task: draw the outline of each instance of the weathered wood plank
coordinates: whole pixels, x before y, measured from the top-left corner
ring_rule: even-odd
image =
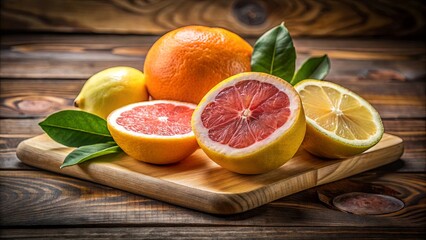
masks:
[[[382,175],[370,174],[359,175],[353,178],[361,181],[382,184],[399,192],[398,196],[406,205],[404,209],[391,214],[371,216],[362,216],[349,214],[327,208],[318,200],[315,188],[283,198],[248,212],[227,216],[217,216],[193,211],[99,185],[50,173],[38,171],[0,171],[0,190],[2,201],[0,207],[1,225],[5,227],[20,226],[40,226],[97,225],[107,225],[116,226],[126,224],[148,226],[156,225],[167,226],[225,226],[269,226],[280,227],[295,226],[318,227],[322,226],[383,227],[422,227],[426,219],[425,203],[426,189],[424,178],[424,174],[387,173]]]
[[[4,48],[13,49],[17,52],[50,51],[54,52],[61,51],[75,52],[96,51],[107,51],[111,49],[115,49],[123,55],[143,55],[147,51],[125,51],[135,49],[146,50],[161,36],[141,35],[120,35],[106,34],[102,35],[80,34],[40,33],[33,33],[29,34],[21,33],[0,34],[1,44]],[[388,52],[386,59],[395,59],[422,58],[421,54],[424,52],[426,47],[421,40],[397,39],[382,39],[360,38],[347,37],[345,38],[317,38],[293,37],[296,46],[301,53],[313,53],[312,49],[336,50],[339,57],[362,59],[378,59]],[[366,56],[343,55],[348,51],[368,52]],[[257,37],[247,37],[245,38],[252,46],[255,42]]]
[[[0,77],[7,78],[39,78],[86,79],[96,72],[109,67],[120,65],[124,65],[142,69],[146,53],[158,37],[134,36],[87,36],[83,35],[71,36],[40,34],[29,37],[25,35],[3,35],[0,42],[2,46],[0,54],[2,61],[0,68]],[[425,68],[424,70],[426,49],[422,41],[357,40],[349,39],[336,40],[332,39],[294,39],[295,44],[298,51],[298,66],[309,56],[328,54],[332,61],[332,69],[327,79],[341,81],[365,79],[386,80],[421,80],[426,74]],[[252,45],[256,39],[250,38],[249,41]]]
[[[74,100],[84,83],[84,80],[35,80],[1,79],[0,106],[0,117],[7,118],[23,118],[44,117],[58,110],[71,108]],[[371,103],[379,112],[383,118],[422,118],[426,117],[426,93],[425,95],[426,82],[417,81],[408,83],[399,81],[384,81],[364,80],[355,82],[349,81],[335,81],[338,83],[357,93]]]
[[[4,78],[15,78],[56,79],[87,79],[95,73],[110,67],[119,66],[127,66],[143,70],[143,65],[144,57],[139,60],[133,61],[126,60],[108,61],[98,56],[98,59],[92,60],[82,59],[78,61],[65,60],[61,59],[10,59],[2,65],[0,75]],[[373,80],[384,82],[391,80],[406,81],[415,80],[422,81],[426,73],[422,67],[425,62],[419,61],[392,62],[390,61],[356,61],[340,59],[332,59],[332,68],[326,80],[337,81],[352,81],[356,82],[360,80],[367,81]],[[309,57],[302,54],[297,61],[299,66]],[[322,51],[322,55],[328,52]]]
[[[6,80],[0,80],[1,85],[0,102],[1,117],[6,118],[44,117],[59,110],[73,108],[73,102],[85,82],[81,80],[72,81],[68,80]]]
[[[2,149],[2,151],[0,151],[0,170],[5,170],[3,169],[12,170],[38,170],[36,169],[23,163],[17,158],[15,149]]]
[[[360,229],[353,227],[324,227],[320,228],[308,227],[269,227],[255,226],[245,227],[235,226],[229,227],[225,226],[181,227],[159,227],[147,226],[141,227],[142,223],[132,227],[94,228],[48,228],[42,229],[38,228],[6,229],[1,230],[2,238],[11,239],[60,239],[64,238],[77,239],[155,239],[161,240],[166,239],[273,239],[292,239],[296,240],[307,239],[325,239],[329,240],[334,239],[356,240],[363,239],[397,239],[414,240],[421,239],[426,233],[424,229],[418,228],[387,228],[373,227]]]
[[[0,78],[19,78],[50,79],[87,79],[94,74],[100,71],[111,67],[120,66],[127,66],[142,70],[145,56],[140,56],[133,60],[126,59],[122,60],[109,60],[100,56],[92,60],[88,60],[83,53],[80,60],[75,60],[58,58],[53,53],[49,58],[43,59],[26,59],[18,58],[12,59],[6,58],[2,58],[2,63],[0,67]],[[340,59],[336,59],[330,56],[332,68],[326,79],[333,81],[353,81],[366,80],[387,81],[391,80],[408,81],[415,80],[420,81],[424,81],[425,73],[424,66],[426,62],[414,60],[392,61],[373,60],[359,61]],[[305,54],[298,54],[297,66],[300,66],[309,56]],[[329,53],[326,51],[316,51],[316,56]]]
[[[330,1],[299,0],[285,1],[257,1],[241,0],[199,1],[193,0],[187,1],[181,0],[151,1],[103,1],[99,0],[85,1],[78,1],[68,0],[59,2],[52,0],[23,0],[19,1],[5,0],[1,2],[1,20],[0,29],[5,30],[46,31],[65,32],[120,33],[160,34],[178,27],[191,24],[226,27],[231,30],[244,35],[258,35],[285,21],[293,36],[422,36],[425,23],[423,15],[426,7],[421,1],[412,0],[397,2],[389,0],[381,1]]]
[[[38,118],[32,118],[30,119],[0,119],[0,136],[4,138],[29,138],[43,133],[43,130],[39,127],[38,123],[44,119]]]
[[[34,169],[34,168],[23,163],[17,158],[16,153],[16,149],[19,143],[26,139],[33,136],[29,135],[31,134],[13,135],[6,134],[1,133],[0,136],[0,168],[1,170],[5,169],[26,170],[30,169]]]

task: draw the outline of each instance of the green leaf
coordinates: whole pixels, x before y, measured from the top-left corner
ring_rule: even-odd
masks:
[[[321,57],[312,57],[305,61],[295,75],[292,81],[291,82],[292,86],[303,80],[308,79],[314,79],[321,80],[325,78],[329,72],[330,70],[330,61],[327,55],[325,55]]]
[[[73,151],[69,154],[68,154],[60,168],[62,168],[78,164],[94,158],[96,158],[105,155],[114,153],[118,153],[122,151],[121,148],[118,147],[115,142],[109,142],[107,143],[102,143],[84,146],[78,148]]]
[[[65,110],[53,114],[49,116],[43,121],[39,123],[42,129],[55,141],[69,147],[77,147],[99,143],[114,141],[111,136],[108,130],[106,121],[98,116],[83,111],[69,110]]]
[[[286,27],[282,24],[270,30],[261,36],[255,43],[251,61],[251,67],[253,72],[263,72],[271,74],[281,78],[289,82],[292,80],[295,70],[296,53],[292,39]]]

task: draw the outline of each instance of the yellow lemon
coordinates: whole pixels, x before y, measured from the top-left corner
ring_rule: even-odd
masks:
[[[144,75],[141,71],[130,67],[112,67],[97,73],[87,80],[74,102],[75,106],[83,110],[97,115],[105,119],[113,110],[129,104],[148,100],[149,97],[146,89]]]
[[[343,87],[333,83],[325,81],[313,80],[304,80],[295,85],[295,87],[301,97],[306,116],[307,128],[305,139],[302,145],[305,149],[315,155],[328,158],[342,158],[358,154],[368,149],[376,144],[381,138],[384,131],[380,116],[376,110],[365,100],[356,94]]]

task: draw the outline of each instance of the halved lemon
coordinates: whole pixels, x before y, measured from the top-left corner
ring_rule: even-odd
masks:
[[[333,83],[325,81],[313,80],[304,80],[295,85],[295,87],[301,98],[306,115],[307,129],[305,138],[302,146],[308,151],[315,155],[328,158],[342,158],[358,154],[370,148],[380,141],[384,131],[381,119],[379,113],[365,100],[356,94],[343,87]]]
[[[249,72],[235,75],[223,81],[217,85],[206,94],[197,107],[192,117],[192,128],[199,145],[210,158],[221,166],[231,171],[244,174],[259,174],[278,168],[294,156],[302,143],[306,127],[302,105],[298,94],[292,86],[280,78],[264,73]]]
[[[114,140],[121,149],[130,156],[138,160],[150,163],[159,164],[167,164],[176,162],[184,159],[193,153],[198,147],[196,140],[191,128],[191,117],[196,105],[194,104],[164,100],[149,101],[131,104],[113,111],[107,118],[108,128]]]

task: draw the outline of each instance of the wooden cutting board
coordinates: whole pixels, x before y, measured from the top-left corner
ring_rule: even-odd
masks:
[[[403,152],[403,141],[398,137],[386,133],[376,146],[364,153],[350,158],[337,160],[325,160],[312,156],[302,149],[288,162],[278,169],[261,175],[242,175],[230,172],[220,167],[212,161],[199,149],[192,155],[186,159],[176,164],[164,166],[151,165],[133,159],[125,154],[105,156],[91,162],[62,169],[59,168],[66,155],[73,150],[55,142],[46,135],[41,135],[24,141],[17,147],[17,155],[20,160],[29,165],[51,171],[87,180],[178,205],[210,213],[223,214],[230,214],[243,212],[288,195],[310,188],[354,175],[389,163],[399,159]]]

